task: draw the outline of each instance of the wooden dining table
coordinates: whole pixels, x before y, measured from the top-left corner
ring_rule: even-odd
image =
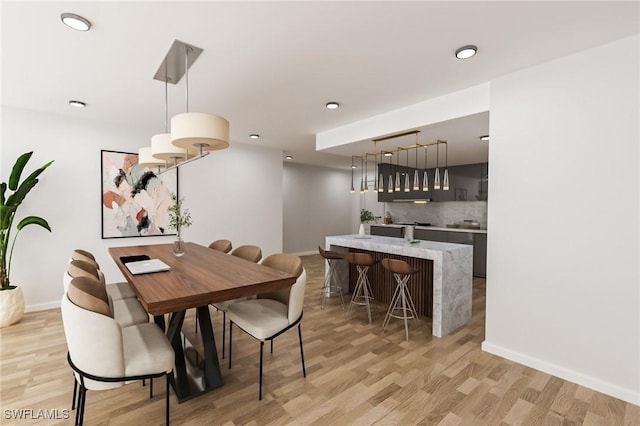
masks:
[[[109,248],[109,252],[118,267],[132,287],[145,310],[154,317],[154,321],[164,330],[174,349],[176,357],[171,383],[179,402],[183,402],[201,394],[220,387],[223,383],[209,310],[209,304],[289,287],[296,281],[295,276],[193,243],[185,243],[184,256],[178,257],[173,254],[172,244],[144,245]],[[193,346],[181,333],[186,311],[196,307],[204,356],[204,364],[194,363],[186,355],[186,348]],[[133,275],[126,266],[122,258],[144,255],[152,259],[160,259],[171,268],[167,271]],[[169,325],[165,324],[164,314],[170,314]]]

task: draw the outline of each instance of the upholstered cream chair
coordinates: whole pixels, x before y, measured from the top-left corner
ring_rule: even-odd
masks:
[[[98,281],[105,288],[111,308],[114,313],[114,318],[122,327],[149,322],[149,317],[147,313],[136,298],[115,299],[108,291],[109,285],[105,285],[99,278],[98,270],[89,262],[82,260],[71,260],[63,277],[63,285],[66,293],[69,284],[73,278],[82,277],[87,277]]]
[[[230,240],[223,239],[219,239],[211,243],[208,247],[212,249],[226,253],[229,253],[232,249],[232,244]]]
[[[304,297],[306,282],[306,272],[302,266],[301,259],[294,255],[281,253],[269,256],[262,261],[262,265],[286,272],[298,277],[292,287],[258,295],[256,299],[252,299],[236,302],[228,307],[228,314],[230,322],[229,339],[229,369],[232,364],[232,336],[233,324],[256,339],[260,341],[259,394],[259,399],[262,400],[262,378],[264,341],[271,341],[271,353],[273,349],[273,339],[297,325],[298,330],[303,376],[306,377],[301,330],[300,323],[302,318]]]
[[[245,245],[235,248],[230,254],[234,256],[239,257],[252,262],[257,263],[262,259],[262,252],[260,247],[253,245]],[[213,304],[216,309],[223,312],[223,326],[222,357],[224,360],[225,354],[226,332],[226,319],[228,308],[234,303],[248,299],[245,297],[238,298]]]
[[[136,294],[127,281],[107,284],[103,273],[93,254],[84,249],[76,249],[72,251],[71,260],[77,260],[84,261],[94,266],[97,271],[99,279],[107,286],[106,288],[107,292],[113,300],[117,300],[129,298],[136,298]]]
[[[77,399],[76,424],[83,424],[85,411],[87,390],[104,390],[120,387],[131,381],[166,376],[166,423],[169,424],[169,377],[174,365],[174,352],[170,343],[158,326],[152,323],[141,324],[123,328],[114,320],[106,292],[100,282],[88,277],[79,277],[71,280],[61,302],[61,308],[64,330],[68,348],[68,361],[74,372],[75,378],[80,387]]]

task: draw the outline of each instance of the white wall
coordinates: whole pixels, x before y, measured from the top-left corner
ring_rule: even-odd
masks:
[[[230,239],[234,247],[246,244],[258,245],[262,249],[263,257],[283,251],[283,197],[282,178],[283,172],[282,151],[243,144],[231,144],[230,148],[220,151],[213,151],[205,158],[180,168],[180,197],[185,196],[185,206],[191,210],[194,225],[186,230],[184,239],[206,245],[217,239]]]
[[[640,381],[639,162],[639,52],[640,42],[637,36],[508,75],[491,82],[490,202],[488,208],[487,312],[485,350],[640,405]]]
[[[84,248],[94,253],[109,281],[123,280],[107,250],[110,246],[170,243],[174,237],[152,237],[101,240],[100,149],[133,152],[150,141],[150,135],[135,129],[35,112],[2,107],[1,169],[5,180],[17,155],[30,150],[35,152],[27,169],[31,170],[54,158],[55,163],[43,173],[41,180],[19,212],[20,218],[29,214],[41,215],[50,222],[52,234],[38,227],[27,227],[19,236],[13,261],[11,281],[23,287],[28,311],[58,306],[62,293],[61,278],[71,251],[75,248]],[[206,244],[217,238],[230,238],[235,245],[250,243],[260,244],[266,254],[282,250],[282,163],[280,151],[231,144],[231,149],[213,153],[205,158],[185,166],[180,171],[180,196],[186,196],[185,204],[192,210],[194,225],[183,234],[186,240]]]
[[[354,223],[354,212],[352,206],[352,196],[349,192],[350,182],[350,172],[326,168],[290,163],[285,163],[283,176],[284,200],[283,220],[284,224],[284,251],[292,253],[316,253],[319,245],[324,247],[325,237],[329,235],[340,235],[353,233]]]

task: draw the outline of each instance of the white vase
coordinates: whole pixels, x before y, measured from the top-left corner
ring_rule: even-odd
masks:
[[[13,289],[9,289],[0,291],[0,328],[7,327],[20,321],[25,311],[25,303],[23,293],[21,288],[19,286]]]
[[[364,236],[365,234],[365,227],[363,223],[361,223],[359,227],[359,236]]]

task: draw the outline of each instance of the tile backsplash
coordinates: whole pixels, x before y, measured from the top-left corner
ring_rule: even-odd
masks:
[[[391,214],[393,223],[401,223],[426,222],[436,226],[443,226],[465,220],[474,220],[479,222],[482,229],[486,229],[487,225],[487,201],[456,201],[454,202],[431,202],[427,204],[401,203],[402,202],[389,203],[385,203],[385,210]]]

